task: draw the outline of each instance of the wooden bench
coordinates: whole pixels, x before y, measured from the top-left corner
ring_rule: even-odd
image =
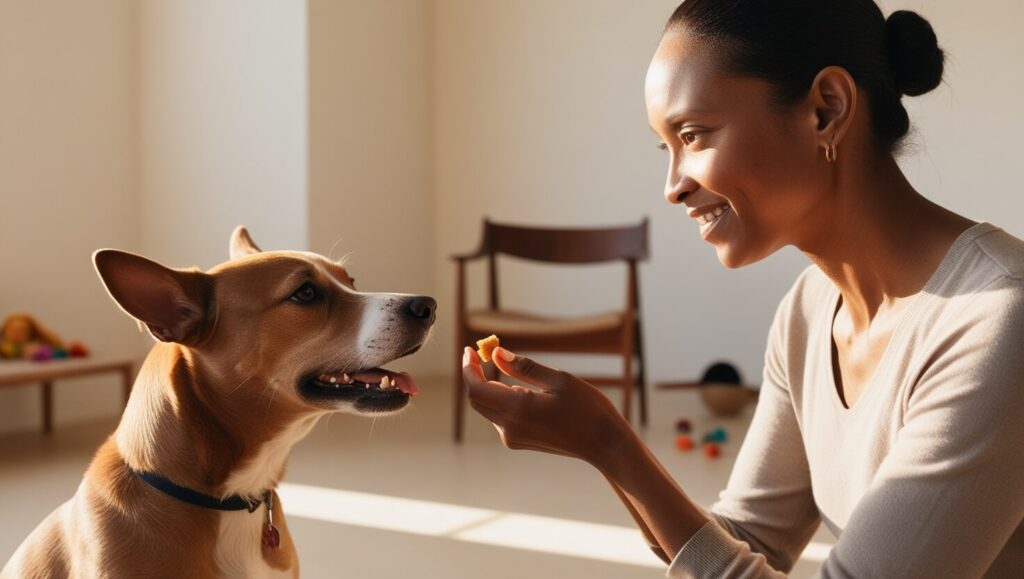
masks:
[[[78,377],[111,372],[120,374],[122,382],[124,404],[126,404],[131,391],[134,378],[133,368],[135,361],[128,358],[90,357],[42,362],[18,361],[0,361],[0,387],[38,384],[41,385],[43,430],[44,434],[51,434],[53,426],[53,381],[60,379]]]

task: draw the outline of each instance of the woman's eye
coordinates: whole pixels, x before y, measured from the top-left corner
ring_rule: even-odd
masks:
[[[311,283],[305,283],[290,296],[290,300],[300,303],[309,303],[314,301],[321,296],[319,292]]]
[[[686,145],[691,145],[699,139],[700,133],[696,131],[688,131],[681,134],[680,137],[681,141]]]

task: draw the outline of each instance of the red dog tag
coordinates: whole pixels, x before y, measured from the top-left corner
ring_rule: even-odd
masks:
[[[265,493],[264,502],[267,508],[265,522],[262,532],[262,544],[264,548],[273,549],[278,549],[280,546],[280,534],[273,522],[274,494],[269,490]]]
[[[262,532],[262,543],[263,547],[271,549],[278,549],[280,546],[280,535],[278,529],[273,524],[268,522],[265,525]]]

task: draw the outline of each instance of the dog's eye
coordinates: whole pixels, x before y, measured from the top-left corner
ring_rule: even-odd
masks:
[[[317,288],[310,283],[305,283],[290,296],[290,300],[300,303],[309,303],[318,299],[321,295]]]

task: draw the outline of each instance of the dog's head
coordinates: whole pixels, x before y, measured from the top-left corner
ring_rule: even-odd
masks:
[[[298,413],[332,411],[379,415],[401,410],[418,391],[410,375],[382,369],[383,365],[417,351],[424,344],[435,319],[436,303],[432,298],[405,294],[357,292],[351,276],[342,265],[315,253],[288,251],[260,251],[244,228],[238,227],[231,238],[231,260],[208,271],[172,269],[136,255],[115,250],[99,250],[94,255],[94,265],[113,299],[160,341],[178,343],[187,350],[192,366],[201,367],[203,378],[218,396],[238,400],[264,396],[262,403]]]

